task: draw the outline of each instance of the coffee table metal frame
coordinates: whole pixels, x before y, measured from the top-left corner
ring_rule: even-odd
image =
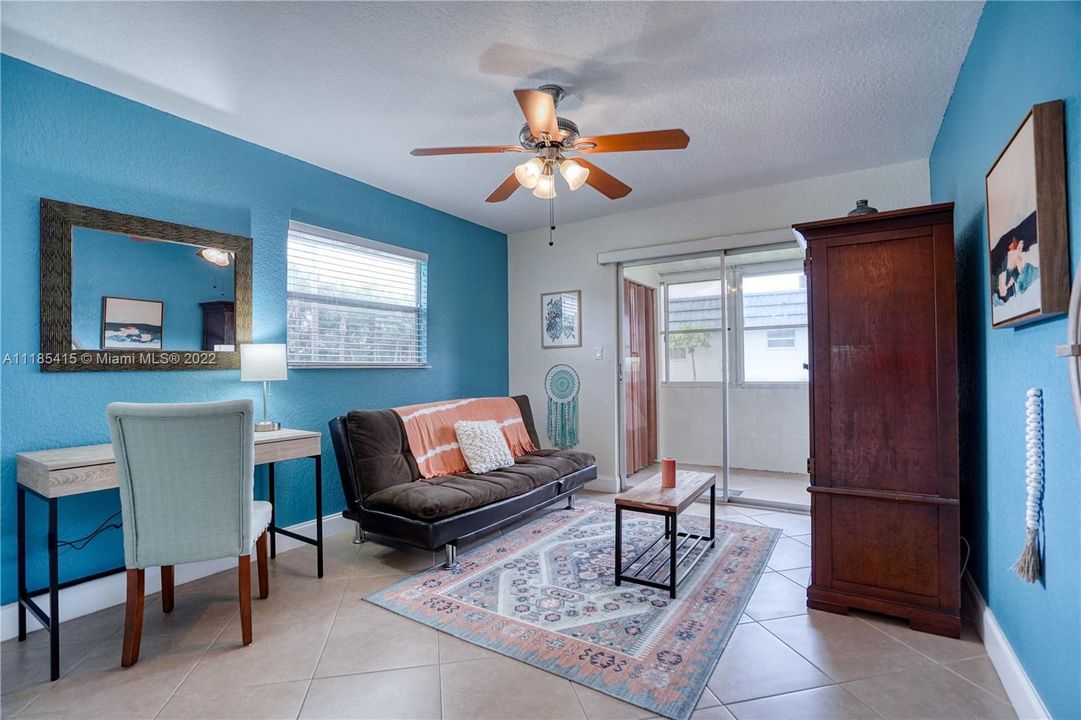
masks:
[[[687,577],[708,549],[704,546],[685,568],[679,568],[700,544],[708,542],[710,548],[715,546],[716,478],[709,484],[710,498],[709,536],[677,530],[679,510],[668,510],[623,506],[616,502],[615,541],[615,585],[620,586],[624,581],[669,591],[670,597],[676,599],[678,584]],[[625,510],[665,517],[665,530],[625,566],[630,571],[648,553],[653,552],[637,572],[644,573],[667,547],[669,551],[668,573],[661,579],[653,579],[666,565],[661,563],[648,575],[624,574],[624,565],[622,555],[622,515]]]

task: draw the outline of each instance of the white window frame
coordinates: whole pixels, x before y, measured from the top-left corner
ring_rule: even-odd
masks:
[[[803,265],[799,260],[747,265],[736,265],[728,269],[728,283],[730,290],[730,310],[733,329],[730,346],[734,385],[741,387],[767,387],[771,388],[788,387],[806,387],[808,380],[793,381],[789,380],[781,381],[745,381],[744,354],[744,323],[742,278],[750,276],[803,273]],[[768,330],[808,328],[808,324],[781,324],[755,327],[754,330]]]
[[[415,308],[418,325],[418,354],[421,362],[383,363],[370,363],[294,360],[290,351],[288,362],[289,368],[316,369],[382,368],[429,368],[427,343],[428,339],[427,269],[428,255],[422,252],[361,237],[330,229],[290,220],[289,233],[297,232],[329,240],[356,246],[360,249],[374,251],[418,262],[418,268],[416,273],[417,291],[417,304]],[[287,337],[290,331],[288,319],[289,315],[289,306],[294,294],[286,290]],[[386,309],[400,311],[407,306],[392,305],[388,304]],[[287,236],[286,257],[287,288],[288,284],[288,250],[289,236]],[[376,301],[364,304],[372,306],[381,305]]]
[[[705,282],[719,282],[724,286],[724,277],[718,277],[717,272],[701,272],[677,273],[665,277],[680,279],[662,280],[660,285],[663,323],[659,333],[659,349],[664,370],[660,385],[674,387],[722,387],[725,368],[721,368],[721,380],[684,381],[671,381],[668,352],[668,336],[696,332],[715,332],[723,335],[726,329],[722,326],[687,330],[669,331],[669,286],[676,285],[695,284]],[[722,314],[725,304],[722,298]]]

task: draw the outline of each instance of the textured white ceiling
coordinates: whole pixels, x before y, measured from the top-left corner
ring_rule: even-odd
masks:
[[[559,109],[588,135],[681,127],[692,137],[685,151],[593,155],[590,159],[635,188],[628,197],[611,202],[587,186],[573,194],[562,185],[556,203],[557,221],[568,222],[680,200],[927,157],[981,10],[980,2],[759,3],[400,3],[216,2],[198,3],[4,2],[2,9],[2,51],[124,96],[502,231],[547,226],[548,204],[520,190],[506,203],[490,205],[483,200],[522,158],[516,155],[416,158],[407,153],[415,146],[515,143],[523,120],[510,91],[547,82],[564,83],[570,94]]]

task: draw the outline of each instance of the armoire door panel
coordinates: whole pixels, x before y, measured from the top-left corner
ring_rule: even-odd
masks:
[[[828,343],[829,360],[831,485],[835,487],[864,487],[933,495],[939,493],[937,436],[938,420],[936,385],[935,273],[917,269],[922,264],[933,264],[934,250],[932,235],[890,241],[828,246],[829,332],[821,341]]]
[[[915,505],[835,495],[831,499],[831,524],[835,538],[860,538],[856,541],[835,540],[831,545],[831,566],[835,589],[842,589],[839,584],[878,588],[933,599],[939,595],[938,555],[939,551],[939,508],[933,505]]]

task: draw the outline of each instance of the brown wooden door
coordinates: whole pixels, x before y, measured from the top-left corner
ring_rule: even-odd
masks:
[[[625,421],[626,473],[630,474],[656,461],[658,452],[657,426],[656,321],[656,289],[624,279],[623,355],[624,415]]]

